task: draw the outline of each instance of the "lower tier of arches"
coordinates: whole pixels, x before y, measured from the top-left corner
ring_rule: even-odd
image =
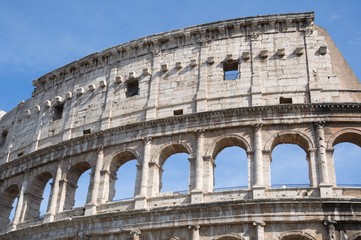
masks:
[[[293,199],[285,199],[283,200],[246,200],[223,201],[204,204],[188,204],[183,206],[161,207],[139,210],[111,211],[95,215],[74,217],[59,221],[48,223],[39,222],[30,226],[19,225],[17,230],[6,233],[0,233],[0,239],[23,239],[27,240],[44,239],[98,239],[127,239],[140,240],[144,239],[181,240],[185,239],[198,240],[263,240],[267,239],[284,240],[304,240],[345,239],[358,240],[361,235],[361,201],[357,200],[325,199],[305,199],[297,201]]]

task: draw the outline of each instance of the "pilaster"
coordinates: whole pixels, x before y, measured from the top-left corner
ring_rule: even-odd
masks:
[[[254,152],[255,172],[255,183],[252,189],[253,189],[253,198],[263,198],[265,189],[264,182],[264,180],[263,173],[264,175],[263,166],[262,139],[262,134],[261,130],[263,125],[261,124],[263,123],[257,123],[253,125],[254,133]]]

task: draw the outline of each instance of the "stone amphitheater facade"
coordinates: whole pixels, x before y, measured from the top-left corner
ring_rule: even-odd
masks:
[[[31,97],[0,118],[0,239],[147,239],[151,240],[188,239],[199,240],[272,239],[276,240],[361,239],[361,188],[337,187],[332,146],[342,142],[351,142],[361,147],[361,85],[325,30],[314,24],[313,12],[241,18],[201,25],[144,37],[85,57],[51,72],[33,82],[35,88]],[[284,143],[298,144],[306,153],[309,172],[309,186],[293,188],[272,188],[270,181],[271,154],[274,147]],[[214,191],[214,159],[221,150],[231,146],[239,146],[247,152],[248,166],[248,189]],[[162,166],[170,155],[182,152],[189,154],[190,174],[188,193],[161,193]],[[113,201],[116,171],[130,159],[137,159],[134,198],[121,201]],[[91,178],[85,207],[74,208],[74,198],[79,177],[91,168]],[[45,184],[53,178],[47,213],[39,217],[39,208]],[[17,202],[14,218],[9,220],[15,198]]]

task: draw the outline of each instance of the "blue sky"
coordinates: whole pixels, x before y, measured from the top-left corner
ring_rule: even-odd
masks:
[[[260,15],[315,11],[315,23],[328,30],[329,33],[357,76],[361,80],[361,70],[359,62],[361,58],[361,32],[360,28],[361,18],[361,1],[357,0],[230,0],[223,1],[207,0],[184,0],[180,1],[140,0],[127,1],[111,0],[83,0],[61,1],[37,0],[28,1],[20,0],[14,0],[10,1],[0,0],[0,110],[9,111],[21,101],[30,98],[33,89],[32,81],[51,71],[92,53],[141,37],[153,34],[199,24],[221,20]],[[272,183],[284,183],[285,179],[292,183],[304,183],[308,177],[298,175],[299,165],[295,164],[295,155],[299,155],[300,148],[285,149],[281,146],[276,148],[274,154],[280,153],[281,157],[273,156],[273,159],[283,159],[274,161],[273,170],[282,169],[285,165],[289,166],[288,175],[272,176]],[[216,169],[220,181],[216,182],[216,187],[226,187],[230,185],[244,185],[246,179],[228,179],[231,173]],[[229,161],[231,166],[245,166],[240,153],[236,150],[223,153],[225,161]],[[361,159],[361,150],[353,146],[341,145],[347,153],[347,159]],[[178,186],[164,186],[164,191],[186,189],[188,183]],[[340,167],[342,173],[348,181],[355,181],[357,174],[352,175]],[[188,166],[188,160],[182,155],[183,168],[185,173]],[[336,164],[343,165],[342,154],[339,154]],[[116,198],[128,197],[129,193],[116,194]],[[301,160],[296,161],[304,165],[304,157],[301,152]],[[187,175],[177,177],[175,183],[179,178],[188,179]],[[286,159],[293,160],[293,164],[285,163]],[[281,154],[285,152],[292,153],[285,156]],[[169,172],[170,177],[176,173]],[[179,170],[178,166],[172,169]]]

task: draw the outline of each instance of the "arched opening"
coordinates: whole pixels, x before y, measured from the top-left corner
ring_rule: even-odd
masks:
[[[89,201],[88,197],[88,194],[90,190],[90,183],[91,173],[91,169],[87,169],[89,170],[84,171],[79,178],[77,184],[77,188],[75,192],[74,203],[73,209],[74,208],[82,207]]]
[[[15,199],[12,204],[12,207],[9,218],[10,222],[13,222],[15,215],[16,209],[18,205],[19,195],[15,198]]]
[[[274,188],[287,187],[308,186],[310,185],[309,174],[308,175],[309,169],[306,153],[302,148],[295,144],[279,144],[274,148],[272,152],[271,173],[271,186]]]
[[[83,206],[90,200],[88,199],[89,195],[88,194],[90,185],[90,181],[91,165],[86,162],[80,162],[69,169],[66,179],[67,180],[66,185],[66,196],[64,206],[64,210],[68,210],[74,207],[78,207]]]
[[[225,148],[218,153],[215,160],[214,179],[214,186],[215,190],[224,190],[232,188],[248,188],[248,163],[246,151],[242,148],[237,146],[232,146]]]
[[[162,178],[161,192],[188,192],[189,186],[189,169],[190,171],[189,162],[189,154],[185,153],[175,153],[168,157],[165,161],[162,168],[163,169]]]
[[[276,136],[276,137],[272,143],[271,150],[270,176],[270,180],[271,186],[275,188],[286,187],[306,187],[310,186],[310,166],[308,161],[307,152],[310,146],[307,140],[299,134],[284,134]]]
[[[47,184],[52,182],[52,177],[51,173],[47,172],[44,172],[36,177],[30,185],[27,192],[26,196],[27,200],[27,211],[25,216],[25,220],[28,220],[37,218],[42,215],[41,214],[40,207],[42,202],[44,202],[43,204],[43,208],[45,209],[43,213],[45,213],[48,207],[49,199],[49,194],[48,196],[44,196],[44,191]]]
[[[49,179],[47,183],[45,185],[40,206],[40,216],[43,216],[47,211],[49,206],[51,193],[53,181],[53,179]]]
[[[281,240],[312,240],[312,238],[299,234],[292,234],[281,238]]]
[[[120,153],[116,155],[112,161],[110,168],[111,176],[109,186],[110,191],[109,192],[109,200],[111,201],[125,199],[134,197],[135,193],[135,186],[137,170],[137,160],[135,154],[129,151],[125,151]]]
[[[19,196],[19,189],[17,185],[12,185],[6,189],[3,193],[0,198],[0,226],[5,226],[10,223],[13,219],[14,216],[17,203],[17,200]]]
[[[215,239],[218,240],[242,240],[244,239],[238,236],[222,236],[222,237]]]
[[[246,141],[238,136],[232,136],[228,136],[217,141],[212,151],[211,155],[215,162],[215,165],[208,165],[211,170],[213,167],[213,178],[209,179],[210,183],[212,180],[215,190],[224,190],[228,188],[248,188],[251,184],[250,166],[248,166],[249,164],[246,151],[250,149]]]
[[[334,149],[334,154],[333,152],[335,169],[336,179],[336,184],[339,186],[361,186],[361,174],[360,176],[361,168],[361,136],[355,133],[344,133],[337,137],[333,143]]]

